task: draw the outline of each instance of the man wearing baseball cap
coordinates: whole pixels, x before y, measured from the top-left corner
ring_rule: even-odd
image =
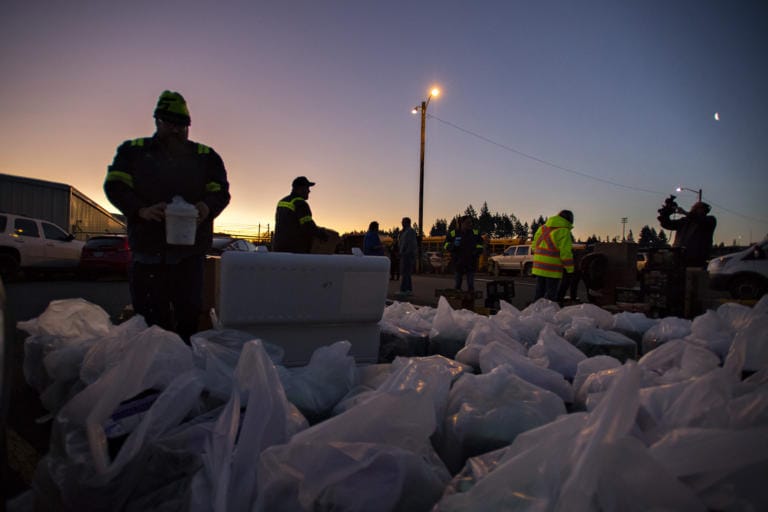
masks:
[[[109,166],[104,185],[106,196],[126,217],[129,243],[132,253],[129,282],[134,312],[143,316],[148,324],[176,332],[188,343],[191,335],[197,331],[199,316],[201,312],[204,264],[205,255],[212,245],[213,221],[229,203],[230,197],[226,171],[222,159],[211,147],[187,140],[191,120],[186,101],[180,93],[166,90],[160,96],[154,111],[156,131],[153,136],[126,141],[118,148],[113,163]],[[193,245],[174,245],[166,242],[166,207],[176,195],[197,209],[197,226]]]
[[[272,252],[310,253],[313,239],[327,240],[328,237],[324,229],[317,226],[312,218],[311,210],[307,202],[311,187],[316,185],[304,176],[299,176],[293,180],[291,193],[279,201],[277,206],[275,227],[272,244]]]

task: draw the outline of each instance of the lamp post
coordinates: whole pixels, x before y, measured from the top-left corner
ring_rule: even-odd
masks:
[[[419,186],[418,226],[417,247],[417,272],[421,274],[422,268],[422,255],[423,225],[423,200],[424,178],[425,139],[426,137],[426,113],[428,105],[432,97],[437,97],[440,93],[439,88],[433,88],[426,100],[421,102],[422,103],[412,109],[412,115],[420,112],[421,116],[420,147],[420,163]]]
[[[697,190],[689,188],[678,186],[676,189],[677,192],[680,192],[684,190],[693,192],[698,194],[698,202],[702,202],[702,190],[701,188]]]

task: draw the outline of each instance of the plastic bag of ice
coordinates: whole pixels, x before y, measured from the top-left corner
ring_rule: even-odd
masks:
[[[550,369],[538,366],[529,358],[520,354],[506,346],[496,342],[491,342],[482,349],[480,355],[480,367],[483,373],[488,373],[496,367],[503,364],[509,364],[514,374],[530,383],[552,392],[559,396],[565,402],[570,404],[573,400],[573,390],[570,384],[565,379],[562,374]]]
[[[578,393],[579,390],[588,377],[592,374],[603,370],[621,367],[622,363],[618,360],[610,356],[604,355],[598,355],[583,360],[578,363],[576,372],[572,384],[574,392]]]
[[[768,427],[764,426],[742,430],[733,430],[714,428],[681,428],[672,430],[650,447],[650,454],[663,465],[667,471],[689,484],[703,500],[709,510],[764,510],[768,500],[768,490],[765,485],[765,472],[768,467]]]
[[[297,434],[286,444],[270,447],[260,455],[258,465],[258,499],[255,510],[271,511],[360,510],[370,511],[428,510],[439,497],[450,476],[431,446],[429,438],[435,429],[435,420],[429,398],[411,389],[394,393],[379,393],[370,400]]]
[[[623,334],[616,332],[596,328],[585,330],[574,345],[588,357],[599,355],[608,355],[614,357],[623,363],[628,359],[635,359],[637,355],[637,343]]]
[[[129,460],[138,453],[144,433],[134,434],[137,438],[131,450],[123,447],[115,460],[111,461],[107,449],[105,422],[121,402],[146,390],[167,388],[179,376],[194,369],[191,351],[176,334],[154,326],[143,331],[136,337],[120,363],[107,371],[97,380],[74,397],[60,412],[60,416],[73,424],[85,427],[95,470],[107,480],[115,476]],[[197,395],[192,394],[179,403],[177,413],[159,421],[167,428],[179,422],[197,399]],[[202,381],[194,374],[186,385],[202,388]],[[156,435],[160,432],[153,429],[152,434]]]
[[[720,360],[717,355],[707,348],[681,339],[676,339],[665,344],[644,355],[638,362],[641,368],[656,375],[658,384],[675,382],[705,374],[720,365]]]
[[[278,367],[279,376],[288,399],[312,422],[322,419],[330,413],[332,409],[354,386],[355,378],[355,361],[353,357],[348,355],[351,345],[349,341],[340,341],[327,346],[321,347],[315,350],[306,366],[293,368]]]
[[[618,377],[596,409],[589,414],[577,413],[562,416],[550,423],[522,434],[500,456],[495,453],[487,471],[481,468],[479,480],[448,485],[450,490],[460,489],[465,492],[446,494],[436,506],[434,511],[521,510],[583,511],[596,510],[704,510],[694,494],[655,461],[640,442],[628,435],[634,425],[640,374],[631,361],[621,369]],[[627,474],[627,467],[639,469]]]
[[[16,324],[18,328],[27,332],[32,335],[48,335],[66,338],[72,338],[87,339],[107,335],[112,325],[108,314],[99,306],[80,298],[51,301],[44,312],[36,318],[26,321],[21,321]]]
[[[593,304],[579,304],[565,307],[559,310],[554,316],[554,321],[559,324],[568,324],[577,318],[589,318],[593,320],[595,325],[602,329],[609,329],[613,323],[613,315],[608,311]]]
[[[549,368],[560,373],[566,378],[571,379],[575,376],[578,363],[586,358],[585,354],[566,340],[558,335],[552,325],[548,324],[541,330],[537,343],[528,349],[528,356],[538,365]]]
[[[744,365],[744,370],[753,372],[768,367],[768,314],[762,314],[758,313],[752,315],[745,323],[742,327],[738,329],[734,337],[733,343],[742,342],[746,343],[746,351]]]
[[[701,344],[705,345],[716,354],[722,358],[727,354],[733,339],[735,331],[719,314],[712,310],[708,310],[707,312],[694,318],[691,327],[691,334],[685,339],[694,340]]]
[[[526,354],[526,349],[517,340],[510,336],[496,323],[492,321],[487,317],[479,317],[475,323],[467,338],[465,346],[456,354],[456,360],[462,363],[475,367],[479,367],[479,354],[483,346],[493,341],[495,341],[506,345],[522,354]]]
[[[614,331],[619,332],[627,336],[636,341],[640,342],[645,332],[659,322],[659,320],[648,318],[645,314],[638,312],[620,312],[613,315],[613,323],[608,329]]]
[[[429,336],[430,354],[439,354],[448,357],[453,358],[459,350],[463,347],[472,327],[472,323],[468,322],[466,316],[459,311],[454,311],[445,297],[440,296],[438,303],[438,307]],[[474,317],[479,316],[470,312]]]
[[[642,353],[646,354],[657,347],[673,339],[680,339],[684,338],[690,334],[692,322],[690,320],[676,317],[667,317],[658,322],[657,324],[647,330],[643,336],[642,341]]]
[[[207,439],[202,470],[196,474],[191,487],[191,511],[214,510],[224,512],[228,510],[249,510],[255,499],[257,472],[256,456],[269,446],[287,442],[292,435],[308,426],[306,421],[286,398],[275,368],[260,340],[252,340],[242,346],[234,373],[230,398]],[[241,402],[241,397],[245,397],[245,402]],[[244,404],[245,412],[240,410]]]
[[[458,472],[468,457],[494,450],[512,442],[518,434],[554,420],[557,416],[566,412],[563,400],[553,393],[532,384],[516,376],[509,365],[502,365],[495,368],[489,373],[480,375],[464,374],[451,389],[445,419],[444,432],[439,443],[441,457],[452,473]]]

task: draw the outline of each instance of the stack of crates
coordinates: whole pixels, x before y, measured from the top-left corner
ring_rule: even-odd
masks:
[[[486,291],[485,308],[494,311],[498,311],[500,308],[500,301],[503,300],[512,304],[512,300],[515,296],[515,292],[514,281],[508,280],[496,280],[487,282],[486,287]]]
[[[684,311],[686,275],[682,248],[659,248],[649,250],[647,263],[642,275],[642,287],[643,295],[650,309],[650,316],[658,318],[668,316],[683,316]]]
[[[476,298],[477,299],[481,298],[483,292],[469,291],[465,291],[453,289],[435,289],[435,297],[445,297],[449,304],[454,310],[465,309],[474,311]]]

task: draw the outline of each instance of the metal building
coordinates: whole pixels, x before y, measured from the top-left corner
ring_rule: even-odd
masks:
[[[82,241],[93,235],[110,233],[126,233],[125,223],[118,215],[112,214],[70,185],[42,180],[4,174],[0,174],[0,211],[42,219],[55,223]]]

